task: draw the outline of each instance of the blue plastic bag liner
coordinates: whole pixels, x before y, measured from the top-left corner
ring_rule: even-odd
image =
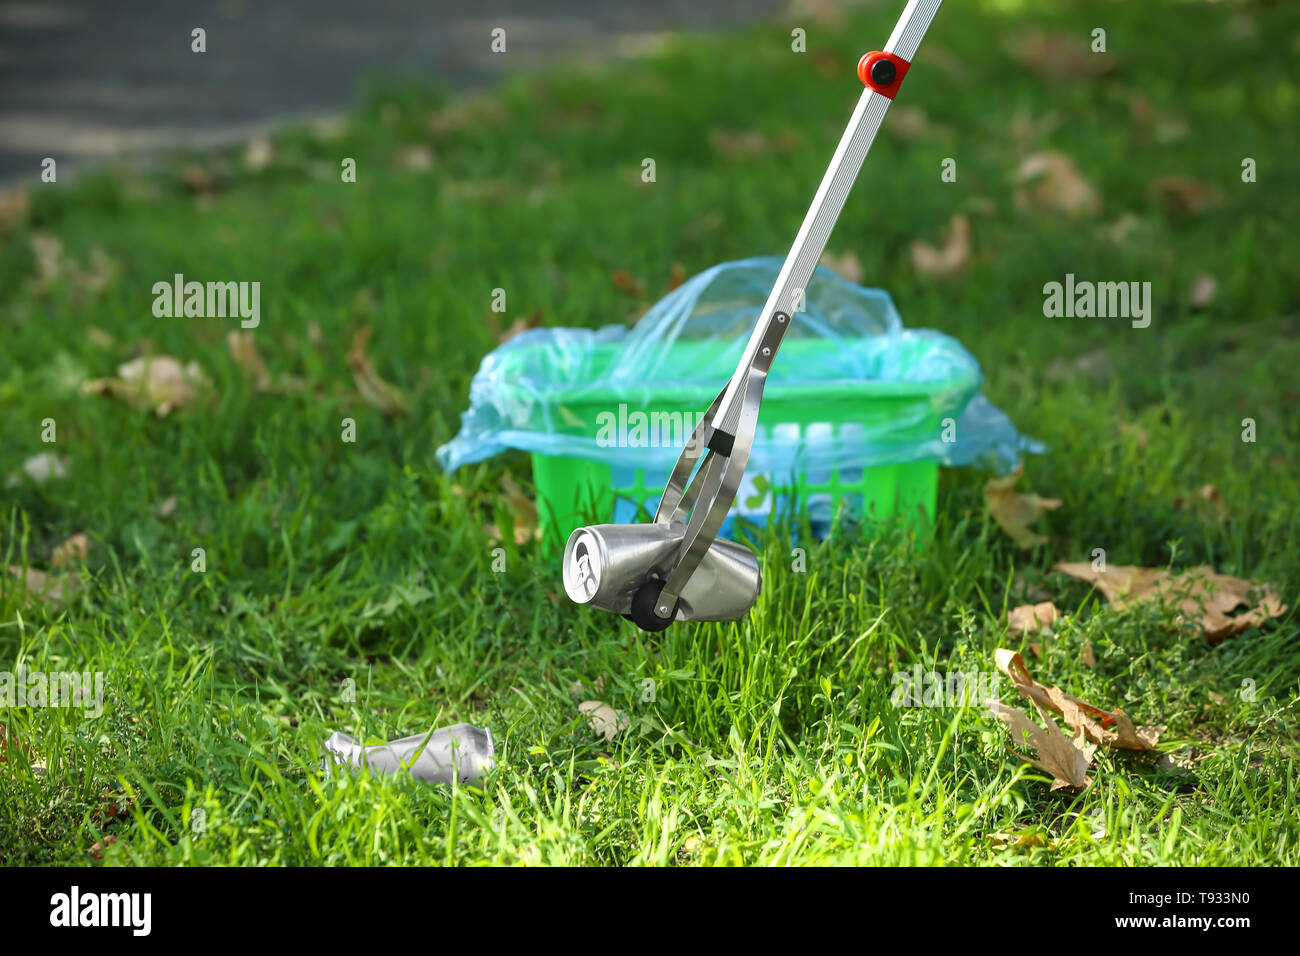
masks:
[[[437,450],[437,460],[448,472],[510,449],[602,462],[621,468],[663,469],[665,478],[698,419],[734,371],[783,262],[780,257],[761,257],[720,264],[700,273],[660,300],[631,330],[614,324],[600,329],[548,328],[525,331],[486,355],[470,386],[470,403],[457,436]],[[820,266],[768,376],[763,409],[773,402],[791,404],[804,392],[812,402],[824,402],[830,389],[838,401],[860,403],[862,427],[819,436],[815,428],[766,427],[762,412],[747,473],[788,474],[793,466],[819,472],[926,460],[949,466],[975,464],[1003,474],[1013,469],[1022,452],[1043,453],[1045,446],[1021,435],[1007,417],[978,393],[983,378],[977,360],[954,339],[935,330],[905,330],[888,292],[861,287]],[[683,413],[682,433],[674,443],[612,443],[568,410],[586,401],[608,404],[610,423],[639,409],[676,407]],[[957,424],[944,432],[932,425],[948,416]]]

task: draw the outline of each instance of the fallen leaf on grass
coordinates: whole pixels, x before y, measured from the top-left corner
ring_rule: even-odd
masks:
[[[1059,617],[1059,611],[1051,601],[1037,604],[1017,606],[1008,613],[1008,633],[1036,633],[1054,626]]]
[[[1028,155],[1016,170],[1014,195],[1017,208],[1027,212],[1063,213],[1069,215],[1097,213],[1100,204],[1095,190],[1083,176],[1071,158],[1060,152],[1046,151]]]
[[[164,417],[173,410],[191,407],[212,385],[195,361],[182,366],[178,359],[167,355],[141,356],[119,366],[117,378],[94,379],[82,384],[83,394],[100,394],[119,398],[141,409],[153,410],[158,417]]]
[[[26,221],[30,207],[29,192],[23,187],[16,187],[8,190],[0,190],[0,235]]]
[[[1047,541],[1046,537],[1030,530],[1028,526],[1045,511],[1060,508],[1062,500],[1043,498],[1033,493],[1022,494],[1013,490],[1023,472],[1023,463],[1018,463],[1016,470],[1010,475],[988,481],[983,490],[990,515],[1019,547],[1028,548]]]
[[[1178,608],[1180,623],[1199,629],[1212,645],[1284,613],[1288,608],[1280,601],[1272,584],[1261,584],[1217,573],[1208,564],[1179,572],[1130,566],[1108,565],[1105,571],[1096,571],[1089,562],[1056,564],[1055,569],[1073,577],[1092,583],[1107,599],[1112,606],[1122,610],[1147,602],[1155,602]],[[1244,605],[1248,609],[1234,616],[1229,613]]]
[[[78,578],[58,576],[31,567],[25,568],[10,565],[7,569],[10,575],[22,581],[29,596],[52,606],[61,605],[79,588]]]
[[[1053,779],[1050,791],[1064,787],[1085,788],[1092,782],[1086,774],[1096,747],[1083,741],[1081,732],[1076,732],[1073,738],[1065,738],[1052,718],[1039,711],[1047,727],[1040,727],[1019,710],[995,701],[989,701],[989,706],[993,713],[1006,723],[1016,744],[1030,747],[1038,753],[1037,758],[1018,755],[1021,759],[1048,773]]]
[[[819,265],[826,267],[851,283],[860,283],[862,279],[862,268],[856,253],[850,250],[837,255],[827,250],[822,253],[819,261]]]
[[[232,330],[227,333],[227,344],[230,355],[237,365],[251,376],[256,391],[264,391],[269,385],[270,377],[266,366],[257,350],[253,333],[245,330]]]
[[[1149,434],[1146,429],[1138,425],[1131,423],[1121,423],[1119,427],[1120,433],[1126,437],[1131,438],[1137,450],[1141,451],[1145,448],[1149,439]]]
[[[501,476],[500,483],[503,497],[512,519],[514,541],[518,546],[540,538],[537,507],[515,480],[508,470]],[[484,530],[493,541],[499,541],[504,537],[497,523],[486,525]]]
[[[116,819],[127,817],[132,814],[135,808],[134,798],[129,794],[123,791],[116,791],[109,789],[101,795],[101,807],[92,814],[92,819],[98,824],[102,826]]]
[[[88,557],[90,546],[90,540],[85,533],[76,533],[52,550],[51,563],[55,568],[61,568],[76,562],[84,562]]]
[[[604,702],[592,700],[582,702],[578,706],[578,710],[587,717],[589,725],[597,733],[604,736],[607,741],[612,741],[617,735],[628,726],[629,722],[627,715],[623,712],[616,710]]]
[[[588,686],[581,680],[577,680],[567,689],[571,695],[578,695],[588,693]],[[606,678],[602,675],[598,675],[590,684],[590,688],[592,692],[602,692],[606,684]]]
[[[1160,771],[1175,774],[1184,774],[1195,771],[1198,755],[1203,760],[1205,755],[1200,755],[1196,748],[1190,748],[1179,751],[1163,754],[1157,761],[1156,766]]]
[[[611,281],[618,290],[633,299],[639,299],[645,294],[645,283],[634,277],[625,270],[620,269],[611,274]]]
[[[1104,347],[1080,355],[1076,354],[1066,357],[1055,357],[1045,371],[1046,378],[1053,381],[1067,380],[1076,374],[1095,379],[1107,377],[1111,374],[1112,362],[1108,352]]]
[[[191,163],[182,167],[178,174],[181,183],[190,193],[198,195],[210,195],[218,190],[219,184],[213,175],[201,165],[195,163]]]
[[[754,131],[712,130],[709,137],[711,145],[725,158],[732,160],[745,157],[760,156],[768,150],[767,138],[760,132]]]
[[[50,452],[44,452],[26,459],[23,463],[21,471],[35,483],[40,484],[52,478],[63,478],[67,473],[67,468],[63,459]],[[9,476],[7,485],[11,487],[21,484],[22,479],[20,473],[16,472]]]
[[[104,853],[108,847],[116,843],[118,838],[115,834],[109,834],[100,841],[96,842],[89,850],[91,857],[97,862],[102,861]]]
[[[1082,34],[1030,29],[1004,38],[1001,46],[1020,64],[1051,80],[1061,81],[1105,74],[1117,66],[1117,58],[1113,54],[1093,52],[1088,39]]]
[[[459,97],[436,111],[428,115],[426,124],[429,131],[439,137],[468,128],[480,129],[492,125],[499,125],[506,119],[506,111],[496,97],[479,94],[468,94]]]
[[[36,295],[46,294],[58,281],[65,281],[79,302],[103,291],[118,272],[118,264],[100,247],[91,247],[85,264],[76,258],[64,254],[62,242],[57,237],[35,232],[30,239],[37,274],[26,282],[26,287]]]
[[[543,316],[542,310],[538,309],[529,316],[516,318],[509,328],[503,332],[496,312],[489,313],[488,321],[489,329],[496,338],[499,344],[505,344],[519,334],[530,329],[538,328],[541,324]]]
[[[715,150],[727,160],[735,161],[769,154],[786,155],[796,150],[801,142],[800,134],[796,130],[785,129],[770,137],[758,131],[713,130],[710,134],[710,141]]]
[[[1132,233],[1142,225],[1142,220],[1131,212],[1125,212],[1119,216],[1111,223],[1097,227],[1096,234],[1100,237],[1116,245],[1123,245]]]
[[[1137,93],[1129,99],[1130,116],[1142,129],[1143,133],[1150,131],[1153,141],[1160,144],[1168,144],[1185,138],[1190,132],[1190,127],[1186,119],[1176,113],[1156,109],[1143,94]]]
[[[902,105],[891,108],[887,128],[892,135],[905,142],[914,140],[931,130],[933,126],[924,110],[919,107],[907,105]]]
[[[665,294],[672,291],[677,288],[685,282],[687,278],[687,273],[683,264],[679,262],[674,262],[671,267],[668,282],[665,288]]]
[[[1222,202],[1223,196],[1221,192],[1201,181],[1185,176],[1162,176],[1152,181],[1148,187],[1148,195],[1163,204],[1167,214],[1174,216],[1198,215]]]
[[[1027,828],[1007,833],[997,833],[988,836],[988,842],[996,849],[1028,849],[1039,847],[1054,849],[1055,845],[1044,836],[1041,831],[1035,828]]]
[[[178,502],[178,496],[174,494],[169,497],[155,506],[151,509],[152,513],[157,517],[165,519],[170,517],[175,513]]]
[[[1207,307],[1214,299],[1217,293],[1218,283],[1214,276],[1207,273],[1200,273],[1192,280],[1188,293],[1188,300],[1192,307],[1199,309]]]
[[[408,407],[405,397],[397,387],[387,382],[379,375],[366,351],[372,331],[371,326],[365,326],[355,331],[346,361],[353,373],[355,383],[362,399],[391,418],[405,413]]]
[[[427,144],[409,144],[396,150],[394,154],[394,160],[398,167],[409,171],[423,173],[433,169],[435,156],[433,151]]]
[[[958,273],[964,266],[969,257],[969,224],[965,215],[957,214],[951,220],[944,236],[942,248],[938,248],[919,240],[913,242],[910,249],[911,264],[918,272],[944,278],[950,277]]]
[[[1066,723],[1076,734],[1081,733],[1094,744],[1134,750],[1150,750],[1158,742],[1160,728],[1146,726],[1137,728],[1122,710],[1107,711],[1065,693],[1055,686],[1048,688],[1033,679],[1021,655],[1007,649],[998,649],[994,655],[998,669],[1011,680],[1015,689],[1031,700],[1040,712],[1049,711],[1063,717]]]
[[[257,134],[248,142],[244,155],[244,163],[250,170],[259,171],[269,167],[274,159],[274,149],[270,138],[265,134]]]
[[[791,0],[786,15],[795,22],[809,21],[816,24],[833,27],[843,25],[846,17],[845,4],[836,0]]]

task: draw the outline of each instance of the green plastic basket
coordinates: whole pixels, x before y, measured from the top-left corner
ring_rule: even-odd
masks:
[[[978,365],[958,367],[952,377],[939,381],[847,381],[789,384],[771,380],[764,393],[757,433],[804,437],[819,442],[834,442],[863,431],[891,425],[890,442],[899,445],[898,463],[863,468],[757,475],[747,471],[733,514],[755,516],[769,514],[778,501],[796,499],[805,508],[815,501],[828,508],[831,520],[847,506],[865,529],[875,521],[896,518],[918,528],[934,521],[938,464],[915,459],[914,447],[939,435],[943,418],[959,411],[958,404],[980,384]],[[647,519],[656,506],[672,463],[651,474],[640,468],[621,468],[599,461],[532,453],[543,551],[552,554],[560,550],[572,529],[589,523]],[[600,432],[602,415],[614,414],[629,398],[616,390],[577,385],[546,390],[556,427],[566,433],[595,438]],[[677,440],[678,449],[724,382],[701,384],[673,384],[655,388],[649,402],[627,410],[679,418],[685,433]],[[828,346],[823,339],[796,339],[785,342],[779,360],[793,367]],[[618,348],[601,346],[587,372],[595,376]],[[907,364],[909,347],[918,351],[933,346],[904,338],[902,361]],[[698,356],[685,354],[697,348],[697,343],[681,343],[683,365],[689,367]],[[927,412],[917,416],[918,405]]]

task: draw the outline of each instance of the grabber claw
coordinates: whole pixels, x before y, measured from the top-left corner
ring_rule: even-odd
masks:
[[[737,369],[693,432],[669,477],[653,522],[646,524],[607,524],[578,528],[569,536],[563,560],[563,580],[570,599],[624,616],[646,631],[662,631],[674,621],[740,620],[752,608],[762,588],[757,559],[748,548],[716,537],[735,499],[752,448],[766,376],[785,335],[805,301],[806,289],[845,201],[889,107],[942,0],[910,0],[883,50],[865,54],[857,68],[864,90],[759,318]]]

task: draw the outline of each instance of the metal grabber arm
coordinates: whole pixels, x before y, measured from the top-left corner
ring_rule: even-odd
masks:
[[[716,537],[737,493],[752,448],[766,375],[795,314],[802,310],[806,289],[845,201],[889,107],[942,0],[910,0],[884,49],[864,55],[857,68],[865,88],[775,283],[735,373],[690,437],[668,480],[652,525],[603,525],[577,529],[570,537],[564,559],[564,582],[571,599],[625,615],[646,631],[664,630],[673,620],[728,620],[745,616],[762,587],[752,551]]]

